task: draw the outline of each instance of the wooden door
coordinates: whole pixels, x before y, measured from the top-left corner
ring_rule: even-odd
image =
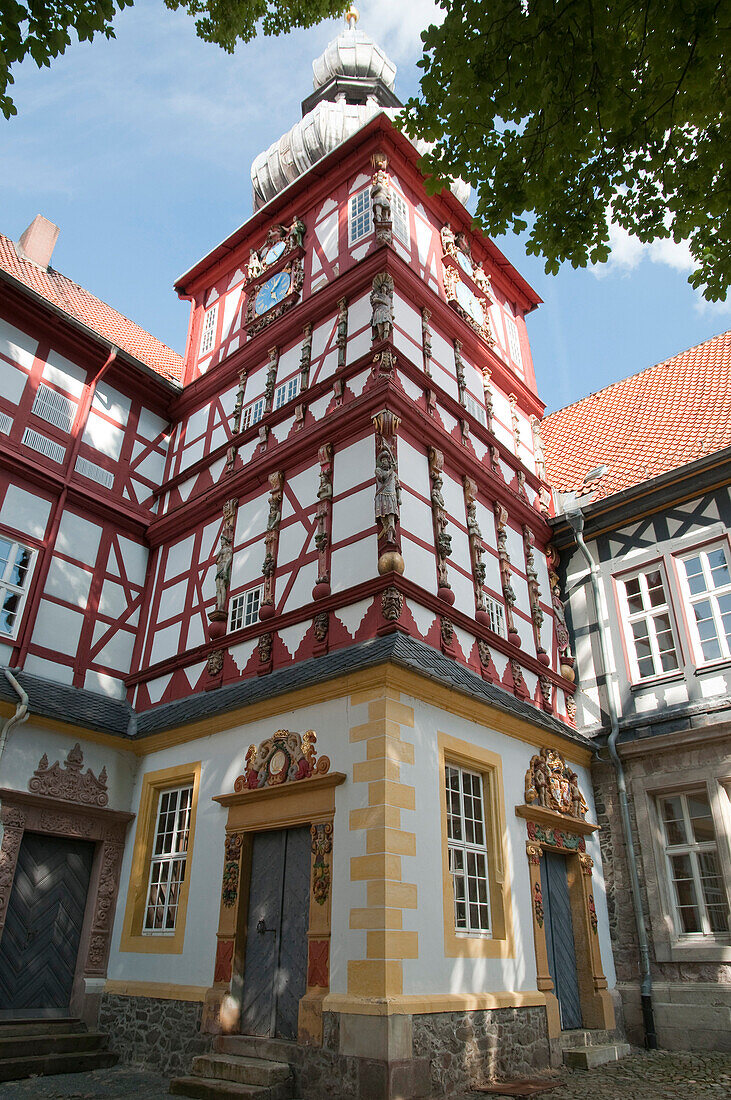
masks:
[[[560,1007],[561,1025],[563,1030],[582,1027],[582,1018],[576,962],[574,936],[565,857],[559,854],[545,851],[541,861],[541,879],[543,887],[543,903],[549,971]]]
[[[94,852],[94,843],[26,832],[22,840],[4,930],[0,944],[0,1009],[67,1009],[70,1001]]]
[[[299,1001],[306,991],[307,953],[310,876],[310,828],[304,827],[255,834],[253,842],[242,1000],[241,1027],[243,1033],[297,1039]]]

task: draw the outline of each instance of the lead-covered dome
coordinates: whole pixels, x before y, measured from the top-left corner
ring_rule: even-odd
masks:
[[[330,83],[334,78],[341,77],[380,81],[392,92],[395,84],[396,67],[377,43],[364,32],[356,29],[353,20],[350,25],[328,44],[325,50],[313,63],[313,87],[316,91]]]

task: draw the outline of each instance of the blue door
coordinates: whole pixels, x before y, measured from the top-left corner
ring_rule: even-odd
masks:
[[[544,852],[541,862],[541,878],[543,894],[544,917],[549,970],[559,1004],[562,1030],[582,1028],[582,1019],[576,962],[574,936],[565,857],[554,852]]]

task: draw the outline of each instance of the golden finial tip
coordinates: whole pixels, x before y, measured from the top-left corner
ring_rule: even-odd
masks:
[[[349,28],[354,29],[356,24],[359,19],[359,13],[356,7],[351,4],[345,14],[345,18]]]

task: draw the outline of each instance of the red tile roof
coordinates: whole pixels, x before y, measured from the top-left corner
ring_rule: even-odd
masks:
[[[50,267],[46,270],[18,257],[13,241],[0,234],[0,267],[36,293],[70,316],[166,378],[179,381],[182,376],[183,360],[180,355],[114,309],[68,278]]]
[[[616,383],[546,417],[541,424],[548,482],[559,492],[579,491],[588,472],[604,463],[608,472],[590,486],[593,499],[601,499],[680,467],[731,445],[731,330]]]

